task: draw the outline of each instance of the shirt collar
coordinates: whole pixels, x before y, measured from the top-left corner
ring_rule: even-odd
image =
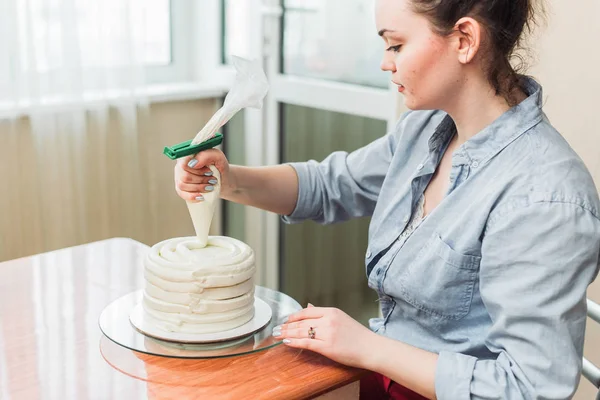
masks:
[[[489,125],[460,146],[455,152],[453,158],[453,165],[468,164],[475,168],[482,165],[497,154],[510,143],[541,121],[543,117],[542,106],[542,88],[532,77],[522,76],[523,88],[528,97],[517,105],[509,109]],[[429,141],[430,152],[437,153],[444,149],[456,131],[454,123],[448,114],[438,126]]]

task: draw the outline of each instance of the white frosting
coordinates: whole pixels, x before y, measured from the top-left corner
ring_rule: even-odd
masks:
[[[255,272],[254,253],[245,243],[232,238],[210,236],[205,247],[201,245],[196,237],[187,237],[165,240],[153,246],[145,260],[145,284],[143,305],[146,318],[164,331],[191,333],[210,333],[232,329],[249,321],[254,316],[254,284],[253,277]]]
[[[217,180],[218,183],[213,185],[214,191],[203,193],[204,201],[196,202],[186,202],[193,224],[198,239],[202,247],[206,246],[208,238],[210,226],[212,221],[217,202],[220,197],[220,190],[221,186],[220,181],[220,174],[217,168],[211,164],[210,168],[213,173],[213,177]]]

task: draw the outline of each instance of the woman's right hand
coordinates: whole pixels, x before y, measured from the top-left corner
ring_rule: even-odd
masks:
[[[204,200],[202,194],[212,191],[217,183],[216,179],[209,168],[210,165],[214,165],[220,172],[221,196],[234,190],[230,177],[230,172],[229,163],[223,152],[217,149],[209,149],[199,153],[194,157],[185,157],[177,160],[174,173],[176,191],[179,196],[185,200],[195,202]]]

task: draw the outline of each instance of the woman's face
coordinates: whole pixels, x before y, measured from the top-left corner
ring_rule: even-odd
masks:
[[[393,81],[405,97],[405,103],[408,108],[413,110],[434,109],[446,109],[445,105],[451,100],[458,86],[464,79],[455,49],[457,42],[453,37],[443,37],[433,32],[428,21],[424,16],[414,13],[410,8],[409,0],[376,0],[376,24],[378,32],[385,42],[385,50],[381,66],[382,70],[391,72]]]

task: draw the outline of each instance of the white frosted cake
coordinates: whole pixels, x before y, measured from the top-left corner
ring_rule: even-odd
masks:
[[[212,333],[224,331],[238,327],[251,320],[254,315],[254,284],[255,264],[253,250],[243,242],[229,237],[209,236],[205,247],[196,237],[185,237],[166,240],[153,246],[144,262],[145,285],[143,300],[144,319],[166,332],[187,333]]]

